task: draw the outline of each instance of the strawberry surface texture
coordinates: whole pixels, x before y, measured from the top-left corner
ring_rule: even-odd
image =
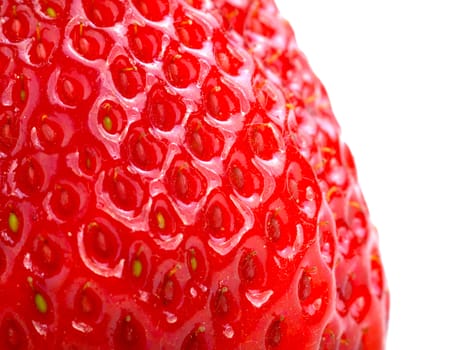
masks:
[[[253,349],[384,350],[388,319],[389,293],[379,251],[377,233],[358,183],[354,161],[347,145],[340,139],[340,130],[323,87],[296,44],[292,30],[271,0],[2,0],[0,10],[0,349]]]

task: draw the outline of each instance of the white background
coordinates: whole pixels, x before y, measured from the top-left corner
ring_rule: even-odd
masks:
[[[292,25],[301,48],[306,54],[313,69],[327,88],[334,111],[341,125],[344,139],[350,146],[356,160],[360,182],[371,212],[372,220],[379,229],[381,249],[391,293],[391,313],[386,350],[467,349],[467,243],[467,125],[467,12],[464,1],[446,0],[429,1],[399,0],[386,1],[276,0],[283,15]]]

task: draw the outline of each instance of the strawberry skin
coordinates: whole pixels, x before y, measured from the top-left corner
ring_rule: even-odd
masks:
[[[0,349],[249,349],[384,350],[390,298],[378,246],[378,238],[358,183],[353,157],[342,139],[325,90],[297,47],[291,27],[280,16],[273,1],[219,0],[6,0],[0,7]]]

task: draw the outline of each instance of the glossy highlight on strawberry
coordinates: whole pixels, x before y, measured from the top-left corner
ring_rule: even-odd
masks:
[[[348,146],[343,142],[325,90],[296,45],[292,29],[280,16],[273,0],[101,0],[6,0],[0,4],[0,261],[0,349],[250,349],[379,350],[384,348],[389,308],[389,293],[378,245],[378,236],[359,186],[354,162]]]

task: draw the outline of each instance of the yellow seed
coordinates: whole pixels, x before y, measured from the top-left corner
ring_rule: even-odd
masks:
[[[166,225],[165,219],[162,213],[158,212],[156,215],[156,217],[158,228],[162,230],[165,229]]]
[[[315,95],[310,95],[310,96],[306,98],[304,102],[307,104],[307,103],[311,103],[315,101],[316,97]]]
[[[335,193],[339,191],[339,188],[337,186],[333,186],[327,191],[326,195],[326,199],[328,203],[329,202],[331,198]]]
[[[141,262],[139,259],[135,259],[132,266],[132,270],[133,276],[137,277],[137,278],[141,276],[142,271],[143,267]]]
[[[49,17],[54,18],[58,17],[56,12],[52,7],[48,7],[46,11],[46,13]]]
[[[20,94],[20,99],[23,103],[26,99],[26,91],[23,89],[21,89]]]
[[[196,257],[193,255],[190,259],[191,270],[196,271],[198,266]]]
[[[34,299],[35,305],[38,311],[43,314],[47,312],[48,308],[48,307],[47,303],[45,299],[40,293],[36,293],[34,297]]]
[[[193,23],[191,19],[187,19],[181,22],[180,23],[181,27],[182,26],[188,25],[191,26]]]
[[[320,148],[322,149],[320,149],[322,153],[327,153],[333,155],[336,153],[336,150],[330,147],[324,146],[322,147]]]
[[[238,16],[239,12],[236,8],[235,10],[232,11],[227,14],[226,18],[229,20],[230,20]]]
[[[89,169],[90,169],[92,164],[91,163],[91,159],[88,157],[87,156],[85,163],[86,168]]]
[[[274,52],[271,56],[269,56],[266,60],[266,62],[269,64],[271,64],[278,60],[278,59],[281,55],[282,53],[279,51]]]
[[[13,212],[10,212],[8,220],[9,227],[10,229],[13,233],[17,233],[19,229],[19,219],[17,215]]]
[[[349,340],[345,338],[342,338],[340,341],[341,344],[346,346],[350,344]]]
[[[110,132],[112,130],[113,124],[112,120],[107,114],[103,119],[103,123],[104,129],[108,132]]]
[[[324,159],[322,160],[316,164],[314,165],[314,169],[317,170],[317,171],[322,169],[322,167],[323,169],[326,163],[326,160]]]
[[[36,37],[39,42],[41,39],[40,27],[40,23],[37,23],[36,28]]]
[[[168,276],[171,277],[177,272],[177,271],[181,269],[181,265],[180,264],[176,264],[170,271],[169,269]]]

